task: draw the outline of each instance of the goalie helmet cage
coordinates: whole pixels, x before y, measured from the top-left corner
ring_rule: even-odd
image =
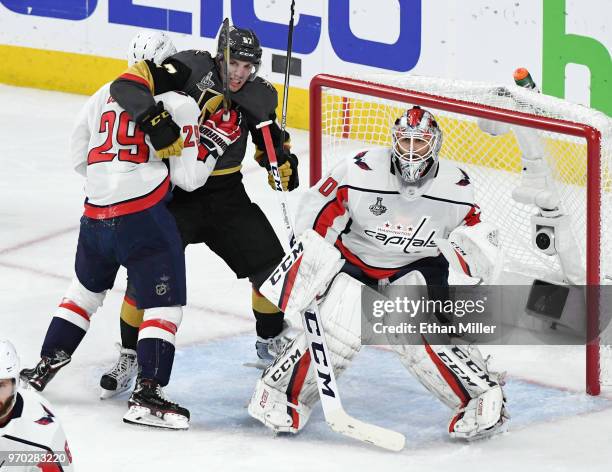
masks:
[[[570,216],[571,233],[578,248],[587,286],[587,332],[589,341],[586,346],[586,391],[598,396],[601,384],[612,385],[611,327],[598,336],[600,319],[600,285],[610,284],[612,251],[611,237],[605,231],[612,216],[611,194],[612,184],[608,169],[612,159],[612,120],[604,114],[583,106],[514,86],[405,75],[376,74],[362,75],[357,78],[319,74],[310,83],[310,185],[314,185],[341,157],[346,157],[356,150],[374,146],[390,146],[390,126],[407,106],[419,105],[432,111],[443,129],[444,137],[441,158],[453,160],[466,170],[475,183],[476,199],[485,218],[501,227],[500,238],[507,254],[504,269],[531,277],[550,278],[552,274],[561,272],[557,257],[545,255],[532,247],[530,218],[537,210],[536,206],[515,202],[511,196],[512,189],[520,185],[523,166],[520,149],[512,132],[493,136],[482,131],[480,123],[486,122],[516,125],[535,130],[543,143],[546,167],[552,178],[555,193],[559,196],[561,212]]]

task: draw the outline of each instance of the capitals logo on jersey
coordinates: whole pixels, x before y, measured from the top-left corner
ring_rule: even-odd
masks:
[[[48,414],[35,421],[38,424],[42,425],[46,425],[50,424],[54,422],[54,414],[47,408],[44,405],[41,404],[42,409]]]
[[[417,252],[425,248],[433,248],[437,247],[433,240],[437,232],[432,229],[427,235],[421,231],[430,219],[427,215],[421,219],[416,229],[406,228],[405,230],[399,229],[395,229],[399,226],[394,224],[395,228],[388,230],[379,227],[375,230],[365,229],[364,232],[368,237],[378,241],[384,246],[403,246],[403,252],[408,254],[412,252]]]

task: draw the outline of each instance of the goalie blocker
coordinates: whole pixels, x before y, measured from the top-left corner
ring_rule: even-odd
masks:
[[[319,308],[336,378],[343,373],[361,347],[360,311],[361,290],[371,290],[345,273],[336,274],[342,264],[337,250],[312,231],[308,229],[293,250],[259,289],[267,298],[283,304],[287,313],[297,313],[305,309],[312,300],[324,291],[329,281],[333,279],[323,298],[319,298]],[[490,372],[478,349],[473,346],[468,347],[431,345],[424,340],[422,345],[393,346],[395,352],[399,354],[402,364],[435,396],[453,410],[448,429],[451,437],[469,440],[483,438],[504,430],[508,416],[505,407],[502,376]],[[276,432],[297,433],[306,425],[313,407],[319,399],[306,338],[303,331],[288,344],[284,350],[264,372],[258,381],[248,408],[249,414]],[[394,282],[399,283],[425,281],[415,272]]]

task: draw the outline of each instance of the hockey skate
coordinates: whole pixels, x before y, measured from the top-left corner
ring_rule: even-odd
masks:
[[[108,399],[126,391],[131,388],[138,373],[137,354],[135,350],[124,348],[117,344],[120,351],[120,355],[115,365],[108,371],[103,374],[100,380],[100,384],[101,390],[100,395],[100,399]]]
[[[284,320],[282,331],[276,336],[271,338],[265,339],[258,336],[255,344],[256,354],[258,359],[254,362],[248,362],[243,365],[249,367],[254,367],[263,370],[268,367],[283,350],[286,346],[297,334],[298,330],[293,328]]]
[[[52,380],[59,370],[71,361],[71,357],[65,352],[60,350],[55,352],[53,357],[42,357],[36,366],[30,369],[23,369],[20,373],[20,377],[23,383],[32,387],[39,392],[44,390],[48,383]]]
[[[190,414],[188,410],[167,399],[160,385],[153,380],[147,379],[138,379],[134,390],[128,402],[129,408],[128,412],[123,416],[123,421],[127,423],[170,429],[189,429]]]

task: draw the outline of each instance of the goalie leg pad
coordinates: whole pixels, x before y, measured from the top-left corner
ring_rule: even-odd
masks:
[[[469,350],[460,346],[453,346],[431,345],[424,341],[424,345],[415,345],[395,346],[394,348],[400,355],[400,359],[403,365],[429,390],[441,401],[453,409],[465,407],[471,399],[476,398],[484,392],[499,385],[497,374],[490,373],[485,364],[481,362],[483,356],[470,353],[478,348],[471,346]]]
[[[259,289],[261,294],[289,316],[295,315],[302,312],[315,298],[319,294],[323,292],[328,284],[339,271],[344,263],[340,260],[340,252],[327,242],[313,230],[306,230],[294,246]]]
[[[248,407],[249,414],[277,432],[287,432],[296,433],[303,428],[307,421],[312,407],[319,398],[317,386],[313,371],[305,333],[301,333],[289,343],[283,351],[264,372],[257,385]],[[360,313],[360,293],[362,284],[346,274],[339,274],[332,283],[328,292],[319,309],[325,332],[327,345],[331,354],[331,360],[335,375],[339,377],[348,366],[361,346]]]

